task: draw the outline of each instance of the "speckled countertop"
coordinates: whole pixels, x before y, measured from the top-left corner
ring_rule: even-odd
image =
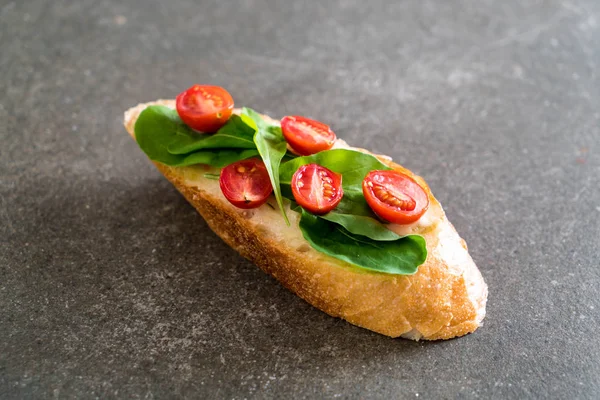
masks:
[[[600,397],[600,4],[595,0],[372,1],[307,2],[299,1],[203,1],[31,0],[0,3],[0,398],[543,398],[596,398]],[[195,82],[225,85],[238,103],[278,116],[294,112],[325,120],[348,142],[386,154],[425,177],[469,247],[490,288],[486,324],[474,334],[448,342],[420,343],[386,338],[330,317],[306,304],[227,247],[147,160],[121,126],[122,111],[137,103],[174,95]]]

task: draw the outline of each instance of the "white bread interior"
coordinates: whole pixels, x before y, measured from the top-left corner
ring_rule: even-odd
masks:
[[[413,177],[424,187],[430,198],[430,209],[417,223],[407,226],[392,225],[391,229],[399,233],[417,233],[423,235],[427,243],[428,258],[415,275],[407,276],[377,273],[358,268],[314,250],[303,237],[298,227],[299,215],[287,209],[291,224],[287,227],[278,209],[266,204],[254,210],[241,210],[231,205],[222,195],[218,182],[204,177],[207,172],[218,173],[217,169],[202,165],[186,167],[172,167],[154,162],[159,171],[175,186],[206,220],[211,229],[233,248],[309,303],[334,317],[340,317],[354,324],[391,337],[401,337],[416,340],[448,339],[472,332],[479,327],[484,317],[487,298],[487,286],[467,250],[466,243],[461,239],[423,179],[384,156],[376,156],[383,162],[396,169]],[[134,125],[141,111],[150,105],[159,104],[174,108],[174,100],[160,100],[136,106],[125,112],[124,125],[134,139]],[[339,140],[334,147],[350,147],[344,142]],[[276,205],[272,198],[269,203]]]

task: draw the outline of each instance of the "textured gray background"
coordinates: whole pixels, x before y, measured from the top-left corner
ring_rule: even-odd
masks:
[[[298,398],[597,398],[600,394],[600,177],[600,2],[594,0],[376,1],[305,2],[248,0],[243,2],[141,1],[94,0],[68,1],[0,1],[0,398],[171,398],[280,398],[291,395]],[[138,102],[172,96],[196,82],[226,85],[238,103],[279,116],[295,112],[328,121],[339,135],[356,145],[383,152],[425,177],[466,241],[490,288],[486,324],[473,335],[447,342],[421,343],[389,339],[330,317],[306,304],[224,245],[176,191],[155,170],[121,127],[122,111]]]

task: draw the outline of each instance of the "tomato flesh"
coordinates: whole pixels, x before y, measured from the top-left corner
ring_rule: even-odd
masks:
[[[233,99],[229,93],[223,88],[218,86],[198,85],[194,85],[185,91],[179,94],[176,99],[176,108],[179,115],[183,122],[194,130],[204,133],[210,133],[215,132],[226,123],[232,113],[234,105]]]
[[[293,175],[291,184],[293,196],[298,204],[312,213],[320,215],[328,212],[334,209],[339,203],[343,197],[342,180],[342,176],[324,167],[317,164],[309,164],[300,167]]]
[[[281,119],[281,126],[284,137],[294,151],[300,155],[310,155],[322,151],[330,149],[333,145],[336,139],[335,133],[331,130],[329,126],[323,123],[300,116],[287,116]]]
[[[244,209],[249,209],[258,207],[266,202],[273,190],[267,170],[262,160],[254,158],[236,162],[222,169],[219,180],[222,193],[230,203],[239,208]]]
[[[375,213],[381,218],[387,221],[398,224],[408,224],[416,221],[427,211],[429,204],[429,199],[427,194],[423,188],[414,180],[410,177],[397,171],[390,170],[378,171],[371,171],[365,178],[362,185],[363,193],[368,204]]]

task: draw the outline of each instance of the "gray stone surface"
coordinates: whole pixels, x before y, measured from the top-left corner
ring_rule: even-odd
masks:
[[[4,398],[502,398],[597,398],[600,394],[600,78],[600,3],[594,0],[374,1],[307,2],[246,0],[242,2],[173,0],[4,1],[0,5],[0,395]],[[173,96],[196,81],[227,86],[238,103],[278,116],[294,112],[325,120],[350,143],[388,154],[425,177],[466,241],[490,288],[486,324],[473,335],[447,342],[421,343],[390,339],[330,317],[306,304],[224,245],[176,191],[155,170],[121,127],[122,111],[138,102]]]

